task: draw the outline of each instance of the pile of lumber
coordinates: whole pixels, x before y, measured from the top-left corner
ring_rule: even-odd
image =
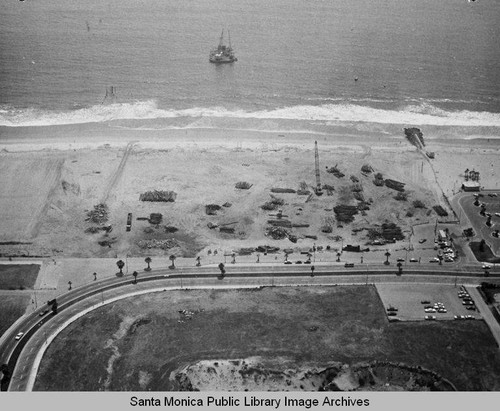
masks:
[[[271,195],[271,200],[267,202],[263,205],[260,207],[264,210],[267,210],[272,211],[270,210],[275,210],[280,206],[284,205],[285,201],[282,199],[275,196]]]
[[[153,191],[148,191],[142,194],[140,194],[140,201],[159,202],[174,202],[176,198],[177,194],[173,191],[167,191],[155,190]]]
[[[441,206],[439,205],[435,205],[437,206],[433,206],[433,208],[438,215],[442,217],[444,217],[448,216],[448,212]]]
[[[241,181],[236,183],[235,188],[240,189],[247,189],[251,188],[252,184],[249,183],[244,181]]]
[[[141,240],[138,242],[138,246],[142,249],[148,249],[155,248],[164,249],[164,250],[173,248],[178,246],[177,240],[173,239],[169,239],[161,240],[151,239],[149,240]]]
[[[87,217],[84,221],[89,221],[93,223],[100,224],[107,222],[108,218],[108,208],[106,204],[102,203],[101,204],[95,205],[93,210],[87,211]]]
[[[355,215],[358,214],[358,210],[357,206],[343,205],[338,205],[333,208],[337,221],[340,222],[350,223],[350,222],[354,221]]]
[[[220,226],[219,229],[219,231],[223,233],[234,234],[235,230],[235,228],[234,227]]]
[[[341,178],[345,176],[345,174],[343,174],[338,168],[336,164],[335,166],[334,166],[330,168],[327,167],[327,172],[332,174],[338,178]]]
[[[106,226],[103,226],[99,227],[93,226],[88,228],[83,232],[93,234],[97,233],[101,231],[108,233],[112,231],[112,226],[110,225]]]
[[[271,188],[271,192],[276,193],[296,193],[296,190],[287,188]]]
[[[279,247],[269,246],[270,245],[266,245],[264,246],[259,246],[255,248],[255,251],[263,253],[275,253],[279,251],[280,249]]]
[[[382,186],[384,185],[384,181],[383,176],[381,173],[376,173],[378,174],[375,174],[373,182],[376,186]]]
[[[273,226],[285,227],[290,228],[292,227],[292,224],[290,220],[282,219],[278,219],[274,220],[267,220],[267,223]]]
[[[288,237],[289,233],[285,228],[281,227],[272,226],[267,228],[266,232],[266,236],[268,236],[276,240],[280,240]]]
[[[157,225],[161,223],[162,219],[162,214],[160,213],[151,213],[149,218],[148,220],[150,224]]]
[[[402,192],[406,189],[404,189],[405,183],[399,182],[395,180],[389,179],[385,179],[385,185],[390,188],[398,191]]]
[[[365,200],[363,194],[364,193],[358,192],[353,192],[353,195],[355,199],[361,202],[364,202]]]
[[[357,183],[359,182],[359,180],[356,176],[352,175],[351,174],[350,178],[352,182]]]
[[[366,174],[372,173],[373,169],[370,165],[366,164],[362,166],[361,171]]]
[[[216,215],[216,212],[221,209],[221,206],[220,206],[216,204],[207,204],[209,205],[205,205],[205,211],[207,215]]]
[[[405,238],[401,230],[401,228],[394,223],[383,223],[381,227],[377,228],[370,228],[368,232],[368,236],[371,240],[382,238],[387,241],[401,240]]]
[[[164,226],[164,229],[166,233],[174,233],[178,231],[178,228],[177,228],[173,226]]]

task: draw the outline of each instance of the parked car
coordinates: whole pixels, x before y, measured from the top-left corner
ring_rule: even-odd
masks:
[[[427,239],[420,239],[419,242],[421,244],[427,241]]]
[[[294,263],[296,264],[302,264],[302,262],[303,261],[299,260]]]
[[[454,318],[456,320],[461,320],[465,319],[465,316],[461,315],[455,315]]]
[[[439,262],[439,258],[435,257],[433,258],[428,262],[432,263],[436,263]]]
[[[290,261],[285,261],[284,264],[292,264],[292,262]]]
[[[434,308],[427,308],[423,310],[427,313],[435,313],[438,311]]]
[[[350,268],[354,267],[354,263],[345,263],[344,267],[345,266],[347,268],[352,267]]]
[[[406,260],[402,258],[398,258],[397,261],[398,262],[403,262]]]
[[[388,311],[387,314],[389,316],[397,316],[397,312],[392,311]]]
[[[473,305],[469,305],[465,307],[467,310],[475,311],[476,309],[477,308]]]
[[[436,320],[436,316],[430,315],[428,315],[424,317],[426,321],[427,320]]]
[[[423,300],[422,299],[421,304],[430,304],[430,301],[428,300]]]
[[[414,258],[410,258],[410,260],[408,261],[413,262],[418,262],[418,259]]]

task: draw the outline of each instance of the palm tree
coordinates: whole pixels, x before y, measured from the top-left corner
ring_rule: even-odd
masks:
[[[235,254],[234,251],[231,255],[232,259],[231,263],[234,264],[235,262]]]
[[[337,252],[337,260],[335,261],[340,262],[340,257],[341,253],[339,252]]]
[[[256,263],[259,263],[260,261],[260,254],[257,254],[257,259]]]
[[[389,258],[391,255],[391,253],[387,250],[385,254],[384,254],[386,257],[386,261],[384,263],[385,265],[389,265],[390,264],[389,259]]]
[[[120,261],[117,261],[116,265],[117,265],[120,271],[119,270],[119,275],[123,275],[123,274],[122,270],[125,265],[125,264],[122,260],[118,260]]]
[[[314,277],[314,273],[315,267],[314,265],[311,265],[311,277]]]
[[[138,273],[139,272],[135,271],[131,274],[134,276],[134,283],[137,284],[137,279]]]
[[[199,255],[196,259],[197,263],[196,262],[196,266],[199,266],[197,267],[201,266],[201,262],[199,261],[201,261],[201,257]]]
[[[97,273],[95,272],[93,273],[94,277],[94,280],[92,281],[96,281],[97,277]]]
[[[69,287],[68,290],[71,290],[72,288],[72,283],[73,282],[69,281],[68,282]]]
[[[400,262],[397,263],[398,271],[398,275],[401,275],[402,273],[402,267],[404,265]]]
[[[224,278],[225,272],[225,267],[223,263],[220,263],[218,266],[221,272],[221,273],[218,277],[218,279],[222,280]]]
[[[171,265],[168,267],[171,269],[175,269],[175,265],[174,262],[176,258],[176,256],[174,255],[170,255],[169,258],[170,262],[171,260]]]
[[[150,264],[152,261],[153,260],[149,257],[147,257],[146,256],[145,261],[147,263],[147,267],[143,270],[146,271],[151,271]]]

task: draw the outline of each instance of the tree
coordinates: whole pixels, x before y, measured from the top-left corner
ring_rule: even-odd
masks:
[[[398,275],[401,275],[402,273],[402,266],[403,266],[401,262],[399,262],[397,263],[398,271]]]
[[[199,255],[196,259],[197,263],[196,264],[197,267],[201,266],[201,258]]]
[[[168,267],[171,269],[175,269],[175,262],[174,264],[176,257],[175,255],[170,255],[169,258],[170,262],[171,260],[171,265]]]
[[[94,279],[93,281],[96,281],[97,277],[97,273],[95,272],[93,273]]]
[[[337,252],[337,260],[335,261],[340,262],[340,258],[341,254],[340,252]]]
[[[486,243],[484,239],[483,238],[480,242],[479,246],[479,250],[480,252],[484,252],[485,250],[485,245]]]
[[[69,287],[68,290],[71,290],[72,288],[72,283],[73,282],[69,281],[68,282]]]
[[[151,271],[150,264],[152,261],[153,260],[149,257],[147,257],[146,256],[145,261],[147,263],[147,267],[143,270],[146,271]]]
[[[390,264],[389,259],[389,258],[391,255],[391,253],[387,250],[385,254],[384,254],[386,257],[386,261],[384,263],[385,265],[389,265]]]
[[[236,256],[234,252],[231,254],[232,259],[231,263],[233,264],[237,261],[235,261],[235,256]]]
[[[220,263],[218,266],[221,272],[221,273],[218,277],[221,281],[224,277],[225,275],[226,270],[225,272],[225,267],[223,263]]]
[[[122,270],[125,265],[125,264],[122,260],[118,260],[120,261],[117,261],[116,265],[117,265],[120,271],[119,270],[119,275],[123,275],[123,271]]]
[[[315,266],[313,264],[311,267],[311,277],[314,277]]]
[[[137,284],[137,279],[138,273],[139,272],[135,271],[131,274],[134,276],[134,283]]]

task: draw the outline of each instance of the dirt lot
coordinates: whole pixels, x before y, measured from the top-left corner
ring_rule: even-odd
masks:
[[[2,314],[0,318],[0,336],[22,315],[25,313],[27,307],[30,303],[31,299],[30,295],[17,293],[15,294],[2,292],[0,295],[0,311]]]
[[[383,305],[374,286],[338,286],[333,287],[265,288],[258,290],[210,291],[197,290],[158,293],[129,298],[90,313],[65,329],[50,346],[42,362],[34,390],[144,390],[165,391],[179,388],[175,376],[188,365],[193,370],[203,361],[209,361],[211,366],[203,368],[206,372],[229,361],[246,367],[233,371],[259,379],[260,384],[237,387],[260,390],[277,389],[277,374],[287,373],[289,390],[313,390],[317,372],[342,368],[344,364],[353,369],[366,362],[402,363],[410,367],[427,369],[448,380],[460,390],[500,390],[500,353],[484,321],[388,322]],[[235,379],[221,371],[214,374],[210,384],[200,385],[198,389],[230,389]],[[410,389],[405,385],[388,379],[393,389]],[[256,356],[265,370],[251,371]],[[306,383],[295,383],[308,371]]]
[[[462,301],[458,296],[459,284],[455,287],[454,285],[424,284],[377,284],[377,289],[384,306],[387,308],[391,306],[398,309],[396,318],[405,321],[424,320],[424,316],[429,315],[433,315],[440,320],[453,320],[455,315],[473,315],[476,319],[481,319],[481,314],[477,311],[469,311],[463,306]],[[428,314],[424,312],[424,305],[421,301],[429,300],[432,306],[437,302],[442,302],[448,313],[432,313]]]
[[[34,264],[11,265],[7,264],[0,264],[0,289],[9,290],[14,290],[33,289],[35,283],[40,269],[40,265]]]

